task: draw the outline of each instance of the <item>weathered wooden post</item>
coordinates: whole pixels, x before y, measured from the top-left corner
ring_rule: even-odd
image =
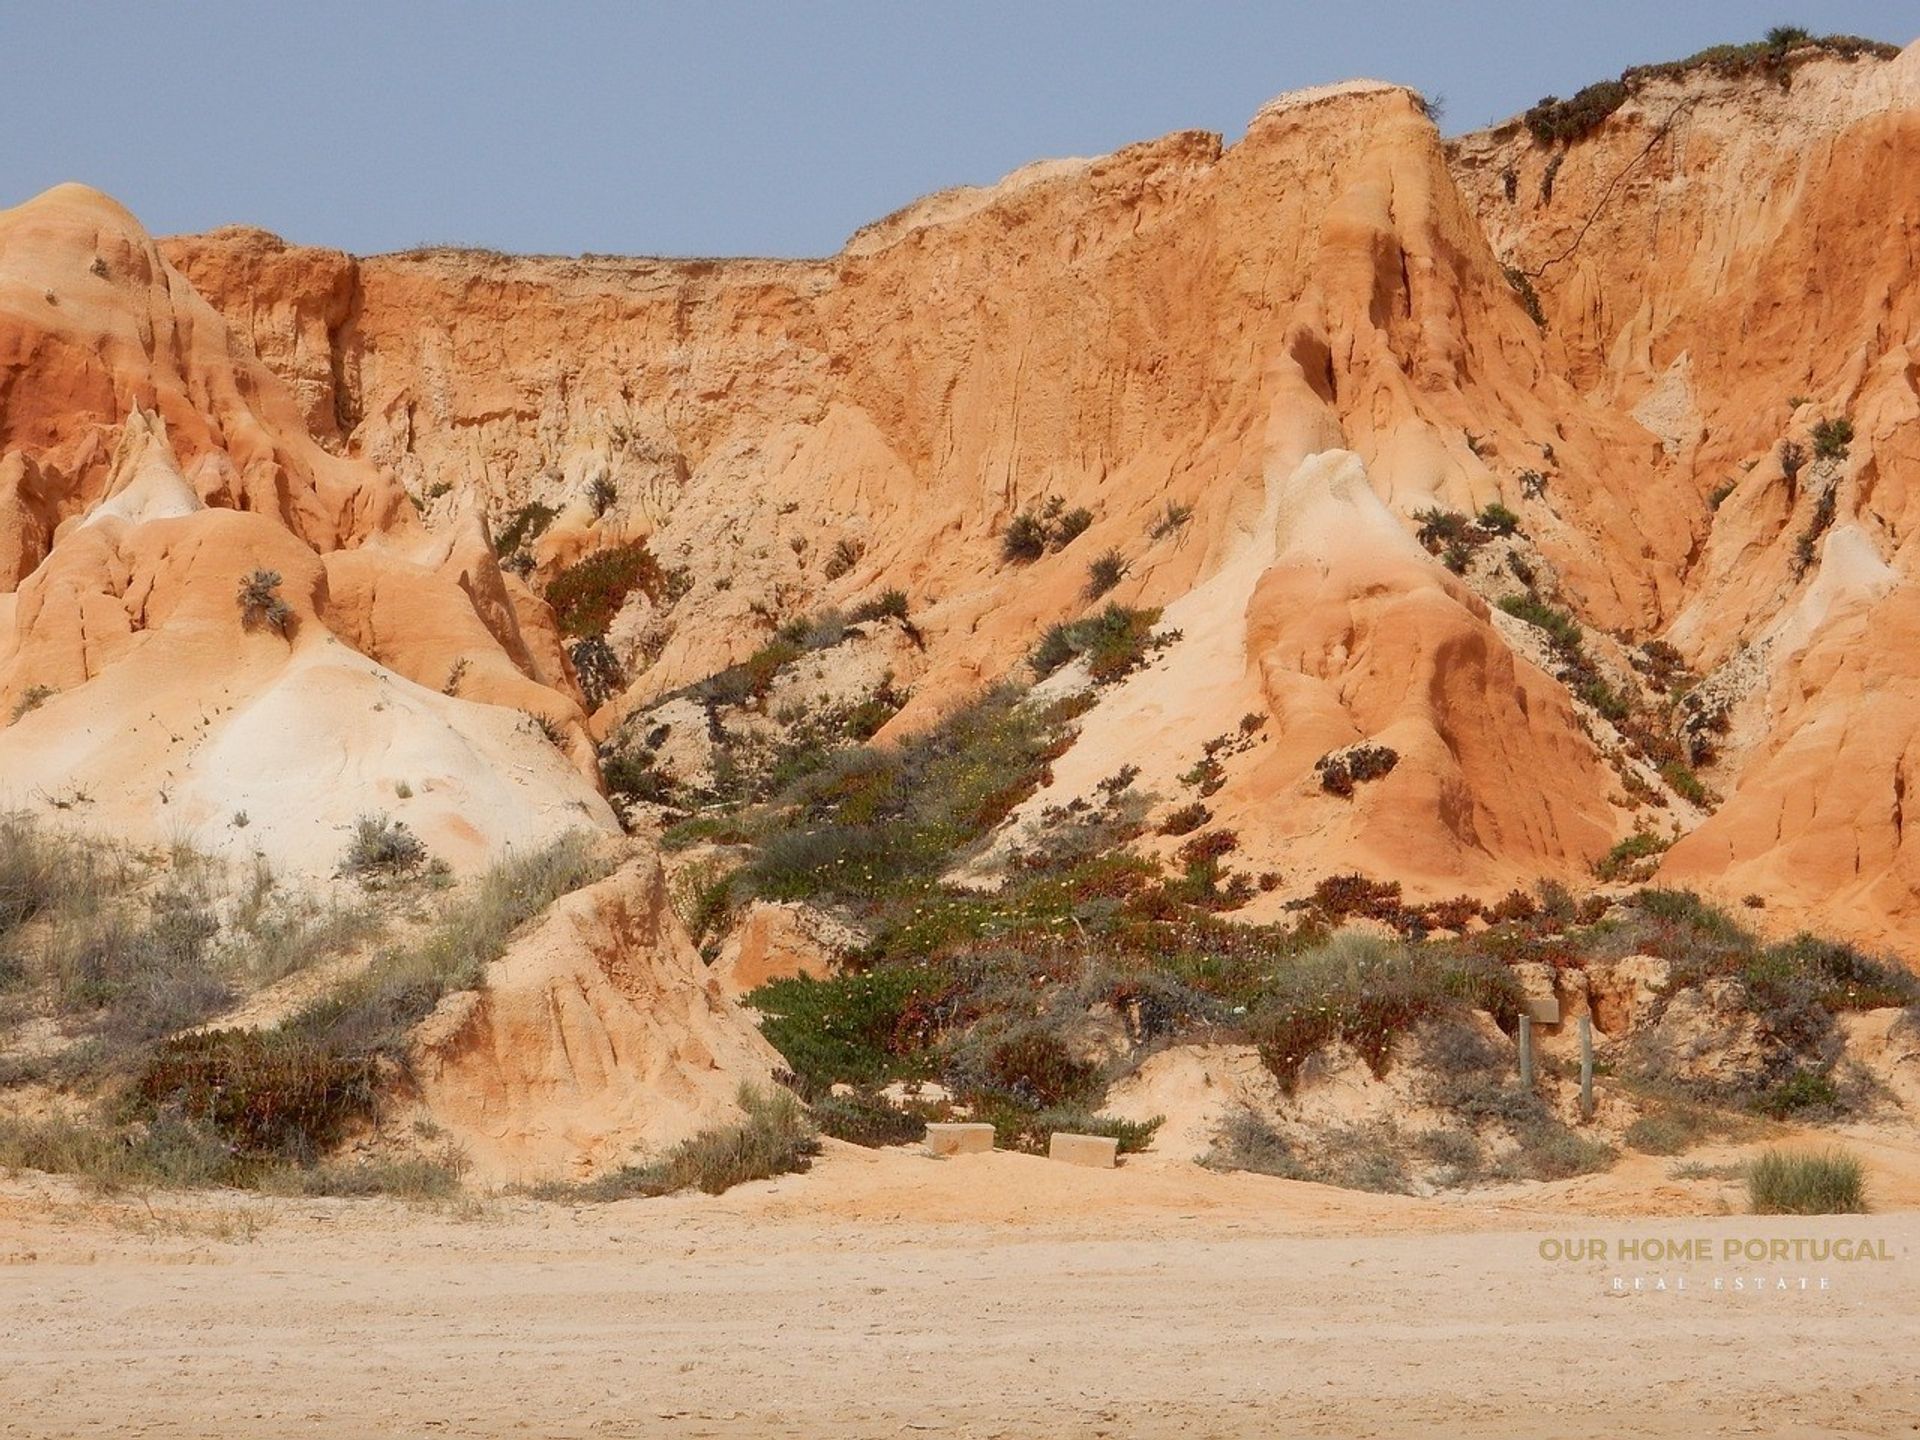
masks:
[[[1580,1082],[1580,1107],[1583,1121],[1591,1121],[1594,1115],[1594,1096],[1593,1091],[1594,1065],[1591,1016],[1584,1014],[1579,1018],[1579,1033],[1581,1049]]]
[[[1519,1019],[1519,1050],[1520,1082],[1523,1089],[1532,1091],[1534,1084],[1533,1039],[1532,1031],[1533,1021],[1531,1016],[1523,1014]]]

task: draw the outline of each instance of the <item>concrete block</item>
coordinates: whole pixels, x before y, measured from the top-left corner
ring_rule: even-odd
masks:
[[[1526,1012],[1536,1024],[1558,1025],[1561,1019],[1561,1007],[1558,999],[1554,997],[1529,996],[1526,1001]]]
[[[1117,1162],[1118,1142],[1115,1138],[1055,1131],[1049,1139],[1049,1158],[1075,1164],[1100,1168],[1113,1168]]]
[[[994,1126],[986,1123],[929,1123],[924,1144],[929,1153],[938,1156],[987,1152],[994,1149]]]

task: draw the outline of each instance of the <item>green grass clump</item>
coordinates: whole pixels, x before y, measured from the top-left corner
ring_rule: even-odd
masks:
[[[1106,683],[1120,678],[1139,666],[1154,645],[1152,631],[1160,616],[1158,609],[1134,610],[1110,603],[1101,612],[1076,622],[1055,625],[1047,631],[1029,661],[1037,674],[1044,677],[1077,657],[1086,656],[1095,683]]]
[[[1579,625],[1569,614],[1551,607],[1530,594],[1504,596],[1498,603],[1501,610],[1545,631],[1552,646],[1570,661],[1583,655],[1583,641]]]
[[[1751,1213],[1805,1215],[1866,1213],[1865,1169],[1858,1157],[1837,1148],[1822,1154],[1792,1153],[1771,1149],[1749,1163],[1745,1172]]]
[[[214,1132],[175,1115],[163,1115],[150,1124],[105,1125],[69,1118],[34,1120],[0,1117],[0,1170],[24,1169],[75,1176],[107,1191],[128,1188],[230,1186],[245,1185],[254,1167]]]
[[[1681,760],[1673,759],[1665,762],[1659,767],[1660,777],[1674,792],[1694,805],[1706,808],[1714,802],[1713,794],[1691,769]]]
[[[1095,1135],[1117,1140],[1120,1154],[1138,1153],[1148,1147],[1163,1118],[1159,1117],[1139,1123],[1095,1114],[1083,1107],[1070,1106],[1033,1109],[1002,1097],[990,1096],[976,1099],[971,1110],[974,1119],[995,1125],[995,1148],[1026,1154],[1045,1154],[1054,1133]]]
[[[1245,1171],[1291,1179],[1311,1179],[1311,1171],[1295,1154],[1287,1138],[1255,1111],[1243,1107],[1228,1114],[1212,1146],[1201,1162],[1208,1168],[1223,1171]]]
[[[1663,854],[1672,844],[1672,840],[1649,831],[1640,831],[1626,837],[1615,844],[1594,866],[1595,876],[1603,881],[1614,881],[1625,877],[1643,861]]]
[[[763,1090],[743,1083],[736,1097],[745,1117],[739,1124],[703,1131],[673,1147],[655,1162],[623,1168],[584,1184],[550,1183],[528,1189],[535,1198],[590,1203],[604,1203],[633,1198],[656,1197],[696,1188],[714,1196],[738,1184],[807,1170],[820,1149],[818,1136],[798,1098],[783,1089]]]
[[[365,972],[308,1004],[280,1027],[289,1035],[314,1041],[341,1053],[379,1053],[402,1058],[406,1031],[429,1014],[445,995],[477,986],[487,966],[503,954],[511,933],[564,894],[606,876],[611,867],[586,835],[575,831],[538,850],[508,856],[478,879],[469,895],[454,901],[426,937],[413,945],[384,949]]]

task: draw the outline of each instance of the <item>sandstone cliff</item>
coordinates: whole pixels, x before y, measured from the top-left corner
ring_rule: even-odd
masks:
[[[4,248],[10,371],[0,549],[20,577],[4,696],[89,683],[112,648],[141,543],[216,521],[147,509],[114,555],[54,537],[107,499],[126,411],[157,410],[194,496],[271,519],[305,553],[270,556],[341,651],[406,680],[428,705],[464,655],[475,699],[578,726],[577,691],[540,591],[576,559],[641,541],[672,582],[634,590],[608,631],[624,684],[592,717],[600,738],[664,694],[754,653],[782,620],[901,588],[926,649],[901,731],[1017,667],[1046,625],[1085,613],[1089,561],[1112,550],[1125,568],[1109,599],[1164,611],[1154,664],[1100,695],[1034,810],[1081,795],[1124,763],[1140,764],[1170,804],[1201,747],[1246,725],[1257,740],[1227,754],[1206,802],[1282,875],[1256,914],[1341,868],[1402,878],[1414,894],[1495,893],[1542,875],[1581,880],[1611,844],[1639,830],[1675,882],[1769,898],[1769,924],[1816,923],[1872,941],[1920,942],[1920,884],[1902,815],[1916,720],[1911,521],[1911,233],[1920,52],[1891,59],[1810,51],[1760,74],[1698,69],[1648,77],[1587,133],[1543,143],[1518,122],[1445,144],[1410,91],[1362,81],[1284,96],[1234,143],[1190,132],[919,201],[816,262],[516,258],[451,249],[358,259],[236,229],[149,245],[109,202],[59,192],[11,214]],[[1085,532],[1027,564],[1002,555],[1006,525],[1051,500],[1091,512]],[[1321,759],[1357,742],[1392,750],[1392,772],[1344,796],[1324,785]],[[544,505],[522,577],[500,573],[488,541]],[[57,699],[0,734],[0,758],[55,721]],[[89,245],[111,231],[107,279],[87,276]],[[1845,418],[1851,441],[1816,444],[1815,424]],[[103,367],[78,357],[120,334]]]

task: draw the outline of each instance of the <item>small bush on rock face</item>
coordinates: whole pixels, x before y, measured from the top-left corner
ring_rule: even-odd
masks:
[[[1062,515],[1054,527],[1053,544],[1056,549],[1065,547],[1091,526],[1093,519],[1091,511],[1083,507],[1076,507]]]
[[[1384,777],[1394,769],[1399,758],[1397,752],[1388,747],[1363,742],[1323,756],[1316,764],[1323,789],[1335,795],[1351,797],[1357,784]]]
[[[668,591],[667,577],[644,543],[636,541],[596,553],[561,571],[547,586],[546,598],[564,635],[584,637],[604,634],[632,592],[639,590],[657,603]]]
[[[510,516],[495,537],[495,552],[502,557],[514,555],[542,535],[559,512],[553,507],[537,501],[523,506]]]
[[[1843,417],[1821,419],[1812,429],[1816,457],[1822,459],[1836,459],[1845,458],[1854,434],[1854,428],[1850,420]]]
[[[1537,143],[1544,146],[1558,142],[1570,144],[1594,130],[1629,98],[1628,88],[1616,79],[1585,86],[1568,101],[1549,95],[1538,102],[1525,113],[1523,121]]]
[[[854,623],[865,623],[885,618],[890,618],[905,622],[909,614],[909,602],[905,591],[893,588],[855,607],[847,618]]]
[[[1478,526],[1494,535],[1511,536],[1519,531],[1520,517],[1509,508],[1496,501],[1482,508],[1477,517]]]
[[[1595,875],[1603,881],[1613,881],[1629,877],[1643,862],[1658,856],[1667,850],[1672,842],[1666,838],[1650,832],[1637,832],[1616,843],[1594,867]]]
[[[1167,836],[1178,836],[1185,835],[1195,830],[1212,818],[1212,812],[1203,804],[1196,801],[1176,809],[1168,814],[1159,826],[1158,833]]]
[[[1191,506],[1168,501],[1150,529],[1150,538],[1160,539],[1177,532],[1185,526],[1192,517],[1193,511]]]
[[[1778,458],[1783,473],[1790,482],[1794,481],[1804,466],[1807,458],[1805,448],[1790,440],[1783,440],[1778,449]]]
[[[625,677],[615,653],[603,636],[595,635],[575,641],[568,651],[582,690],[590,708],[596,708],[619,694],[625,683]]]
[[[1097,684],[1119,679],[1139,666],[1155,644],[1152,630],[1159,618],[1159,610],[1130,610],[1111,603],[1099,613],[1072,624],[1051,626],[1029,661],[1037,673],[1044,677],[1079,655],[1087,656],[1090,674]]]
[[[264,624],[284,635],[293,623],[294,611],[277,593],[283,580],[279,572],[258,568],[239,581],[238,600],[244,625],[250,628]]]
[[[1047,549],[1047,528],[1041,521],[1030,514],[1023,513],[1014,517],[1003,534],[1001,548],[1003,559],[1011,562],[1026,563],[1039,559]]]
[[[1127,573],[1127,564],[1118,550],[1110,550],[1094,560],[1090,566],[1085,592],[1088,599],[1097,599],[1113,589]]]
[[[405,823],[380,816],[362,816],[357,822],[341,867],[343,874],[362,878],[380,875],[397,876],[417,871],[427,860],[426,847]]]
[[[858,564],[864,553],[864,546],[857,541],[844,537],[836,542],[824,567],[825,577],[830,580],[838,579],[848,573]]]

